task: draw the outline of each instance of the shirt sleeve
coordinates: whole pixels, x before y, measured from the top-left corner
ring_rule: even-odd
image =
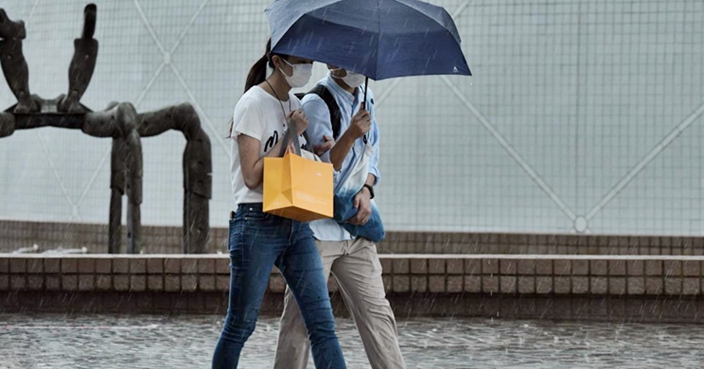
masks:
[[[307,94],[302,101],[302,108],[308,120],[308,127],[306,132],[310,141],[309,146],[312,152],[314,147],[323,143],[324,141],[323,136],[333,137],[332,127],[329,109],[323,100],[318,96],[314,94]],[[329,150],[320,157],[322,161],[330,163]]]
[[[380,136],[376,119],[375,115],[375,111],[373,94],[369,91],[370,109],[370,113],[372,121],[370,140],[373,148],[373,152],[369,164],[369,174],[375,175],[375,179],[374,186],[378,183],[381,177],[380,172],[378,167],[379,163],[379,159],[380,145],[379,147]]]
[[[233,116],[233,124],[231,133],[231,137],[234,139],[241,134],[247,135],[260,141],[262,141],[263,135],[265,129],[263,115],[260,108],[255,100],[245,97],[239,101],[235,108]]]

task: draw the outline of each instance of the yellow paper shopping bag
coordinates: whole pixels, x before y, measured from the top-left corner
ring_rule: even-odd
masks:
[[[333,214],[333,169],[331,164],[312,160],[287,152],[283,158],[271,157],[264,158],[263,205],[264,212],[300,221],[310,221],[325,218],[331,218]],[[296,136],[293,140],[296,151],[300,153],[300,147]],[[284,143],[287,143],[288,131],[284,138]],[[295,126],[290,126],[290,130],[295,130]]]

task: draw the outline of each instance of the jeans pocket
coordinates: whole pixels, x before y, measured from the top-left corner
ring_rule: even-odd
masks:
[[[263,221],[268,220],[271,216],[271,214],[265,213],[261,211],[255,210],[251,210],[244,213],[244,220],[247,221]]]

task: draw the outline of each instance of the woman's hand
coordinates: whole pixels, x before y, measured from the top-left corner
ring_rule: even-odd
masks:
[[[308,125],[308,120],[303,110],[300,109],[290,112],[286,118],[288,120],[293,119],[295,123],[297,134],[300,135],[307,129]]]

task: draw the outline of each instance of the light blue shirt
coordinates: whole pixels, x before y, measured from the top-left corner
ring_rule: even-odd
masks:
[[[329,109],[324,101],[318,96],[314,94],[307,94],[302,100],[302,108],[308,118],[309,124],[306,132],[310,141],[310,148],[324,143],[323,136],[333,137],[333,133]],[[364,84],[356,89],[353,95],[339,86],[329,72],[326,77],[318,82],[329,90],[337,103],[341,114],[339,133],[341,137],[349,127],[353,117],[359,110],[364,96]],[[311,222],[310,226],[316,239],[324,241],[337,241],[348,240],[354,238],[342,226],[332,219],[324,219]],[[372,91],[367,89],[367,109],[370,113],[372,122],[371,128],[366,136],[373,148],[373,153],[369,163],[369,174],[376,176],[375,184],[380,180],[380,173],[378,168],[379,156],[379,135],[377,123],[375,118],[374,99]],[[365,144],[363,138],[358,138],[352,148],[346,156],[340,170],[334,172],[334,188],[336,192],[349,176],[356,163],[361,160],[365,150]],[[329,151],[320,157],[325,162],[330,162]]]

